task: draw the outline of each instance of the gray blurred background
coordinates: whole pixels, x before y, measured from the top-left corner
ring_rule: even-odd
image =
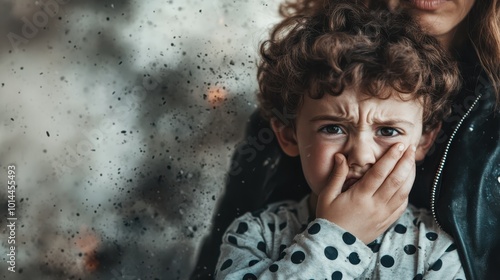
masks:
[[[278,0],[255,1],[209,0],[121,0],[0,0],[0,231],[0,279],[186,279],[193,267],[200,242],[209,229],[212,212],[223,189],[225,177],[235,145],[242,138],[247,117],[255,110],[256,68],[259,42],[267,36],[270,26],[278,20]],[[8,271],[8,216],[7,169],[8,165],[16,165],[16,274]]]

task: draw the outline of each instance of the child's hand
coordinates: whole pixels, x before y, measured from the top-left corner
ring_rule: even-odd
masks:
[[[363,177],[346,191],[341,193],[342,188],[349,170],[345,157],[341,154],[335,154],[335,162],[329,182],[318,196],[316,211],[316,217],[327,219],[348,231],[366,244],[370,243],[391,226],[403,213],[408,203],[408,196],[415,178],[415,151],[412,147],[403,152],[404,148],[403,144],[395,144],[365,173]]]

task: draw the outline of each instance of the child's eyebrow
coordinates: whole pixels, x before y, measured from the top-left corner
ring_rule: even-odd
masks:
[[[310,120],[310,122],[312,122],[320,120],[327,120],[331,121],[340,122],[352,121],[352,118],[348,118],[339,116],[331,115],[319,115],[312,117]]]
[[[389,119],[374,119],[373,123],[380,125],[384,125],[391,126],[404,124],[408,126],[413,127],[415,126],[415,123],[404,119],[395,118],[391,118]],[[310,121],[311,122],[323,120],[338,122],[348,122],[354,120],[351,118],[344,117],[332,115],[318,115],[311,118]]]
[[[396,125],[405,124],[409,126],[414,127],[415,125],[415,123],[404,119],[390,118],[392,119],[385,119],[387,120],[381,119],[374,119],[374,123],[379,124],[381,124],[391,126]]]

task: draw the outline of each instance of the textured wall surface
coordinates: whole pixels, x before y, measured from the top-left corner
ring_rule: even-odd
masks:
[[[235,144],[241,139],[247,117],[255,109],[256,75],[255,66],[259,41],[266,37],[270,25],[278,20],[278,1],[130,0],[115,1],[105,0],[0,0],[0,245],[0,279],[186,279],[194,263],[198,245],[210,225],[211,213],[223,188],[224,179]],[[8,180],[16,183],[15,192],[8,190]],[[15,174],[8,174],[9,166],[15,166]]]

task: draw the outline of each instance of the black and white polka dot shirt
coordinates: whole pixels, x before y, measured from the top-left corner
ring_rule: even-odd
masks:
[[[453,240],[436,225],[428,211],[424,209],[418,209],[410,205],[399,219],[383,234],[374,241],[367,245],[336,225],[324,219],[309,220],[308,195],[300,203],[289,201],[271,204],[261,211],[246,214],[235,220],[224,235],[221,247],[221,254],[216,267],[216,279],[397,279],[466,279]]]

